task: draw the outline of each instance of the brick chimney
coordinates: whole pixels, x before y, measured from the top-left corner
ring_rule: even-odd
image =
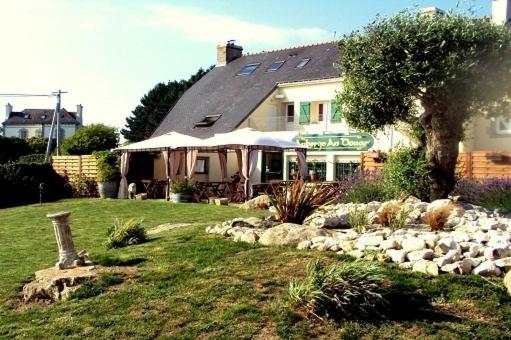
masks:
[[[12,112],[12,107],[10,103],[9,103],[5,106],[6,110],[5,112],[6,114],[6,119],[9,119]]]
[[[502,25],[506,24],[509,27],[511,27],[511,0],[492,0],[492,21],[498,25]]]
[[[83,106],[80,104],[78,104],[76,108],[76,118],[80,125],[83,125]]]
[[[223,66],[236,59],[242,56],[242,52],[243,48],[241,46],[235,45],[234,40],[230,40],[224,45],[217,45],[217,66]]]

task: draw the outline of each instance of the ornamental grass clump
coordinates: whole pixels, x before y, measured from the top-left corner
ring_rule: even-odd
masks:
[[[454,205],[448,203],[447,205],[434,209],[426,213],[425,219],[427,224],[431,227],[431,231],[444,230],[445,224],[447,223],[449,216],[454,208]]]
[[[281,222],[286,223],[292,223],[301,224],[314,210],[323,205],[332,203],[338,198],[339,190],[331,186],[297,180],[291,183],[282,186],[278,185],[274,185],[271,190],[272,194],[268,196],[272,206],[274,206]]]
[[[124,221],[121,219],[115,219],[113,226],[107,231],[108,238],[105,244],[106,248],[108,249],[125,247],[131,245],[139,244],[147,241],[147,235],[145,229],[141,225],[143,220],[137,219],[131,219]]]
[[[398,229],[402,229],[406,224],[406,221],[408,216],[408,212],[402,208],[400,204],[396,203],[390,203],[383,207],[383,208],[378,214],[379,219],[382,226],[387,227],[394,231]]]
[[[305,280],[298,282],[291,282],[289,288],[289,296],[292,304],[304,312],[307,318],[316,318],[322,320],[327,318],[339,321],[345,319],[356,319],[368,317],[384,317],[387,302],[383,295],[386,281],[382,269],[378,265],[367,262],[358,261],[346,263],[325,265],[318,260],[308,265]]]
[[[363,209],[355,209],[351,211],[350,210],[348,217],[348,223],[356,232],[360,234],[365,232],[366,228],[369,223],[368,214],[367,210]]]

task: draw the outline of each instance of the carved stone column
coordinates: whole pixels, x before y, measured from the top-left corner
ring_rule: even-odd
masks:
[[[59,251],[59,260],[56,264],[56,268],[63,269],[72,268],[81,265],[83,261],[76,253],[68,220],[70,212],[58,212],[47,214],[47,217],[51,219],[53,224],[56,239]]]

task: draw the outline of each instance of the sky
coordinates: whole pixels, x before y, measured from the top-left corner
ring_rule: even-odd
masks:
[[[233,39],[244,48],[244,53],[333,40],[364,26],[378,16],[389,16],[407,8],[435,6],[444,10],[472,8],[476,16],[490,15],[492,0],[261,0],[254,1],[202,0],[7,0],[0,0],[0,39],[2,46],[0,53],[0,93],[25,93],[46,94],[59,89],[70,93],[62,95],[62,107],[75,112],[77,103],[84,105],[84,124],[103,123],[121,129],[143,95],[158,83],[187,78],[201,67],[206,68],[216,62],[216,45]],[[5,106],[9,101],[15,112],[27,108],[55,108],[55,97],[16,98],[0,97],[0,122],[5,116]]]

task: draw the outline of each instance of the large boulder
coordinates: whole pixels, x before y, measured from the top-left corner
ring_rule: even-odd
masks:
[[[313,228],[291,223],[284,223],[268,229],[260,236],[259,243],[269,246],[272,245],[296,245],[302,241],[307,240],[311,240],[315,237],[320,236],[327,236],[328,234],[325,230]]]
[[[338,211],[334,213],[330,212],[318,211],[306,218],[303,224],[309,226],[317,228],[345,228],[349,227],[348,220],[349,216],[349,212],[342,211]]]
[[[412,270],[416,272],[420,272],[430,276],[434,276],[435,277],[439,275],[439,269],[436,263],[432,261],[426,260],[421,260],[414,263],[413,262]]]
[[[250,200],[245,202],[239,206],[241,208],[246,210],[263,209],[268,209],[270,205],[270,200],[268,195],[260,195]]]

